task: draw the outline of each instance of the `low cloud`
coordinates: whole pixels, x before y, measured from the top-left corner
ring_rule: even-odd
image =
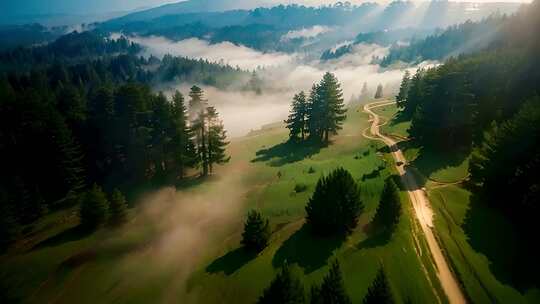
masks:
[[[286,34],[282,36],[281,40],[284,41],[301,38],[313,38],[321,34],[326,33],[332,31],[330,27],[318,25],[308,28],[303,28],[299,30],[290,31]]]
[[[265,53],[257,51],[248,47],[227,42],[212,44],[204,40],[194,38],[183,40],[176,42],[162,37],[152,36],[150,37],[131,37],[130,39],[146,48],[147,55],[153,55],[159,57],[169,54],[176,56],[181,56],[199,59],[203,58],[213,62],[228,64],[235,67],[237,66],[243,69],[248,69],[252,70],[261,67],[277,66],[290,63],[295,57],[284,53],[273,52]]]

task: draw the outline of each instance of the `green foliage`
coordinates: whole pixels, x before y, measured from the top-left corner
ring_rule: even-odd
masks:
[[[244,225],[244,231],[242,235],[242,240],[241,242],[247,249],[258,252],[262,251],[268,244],[269,239],[271,234],[268,220],[263,219],[262,215],[256,210],[253,210],[248,213],[248,217]]]
[[[296,185],[295,183],[294,192],[297,193],[301,193],[306,191],[308,187],[306,184],[302,183],[297,183]]]
[[[471,180],[483,188],[483,192],[487,197],[489,203],[510,211],[511,215],[517,216],[518,222],[526,226],[539,210],[540,192],[540,181],[537,174],[540,169],[540,98],[536,97],[524,104],[520,111],[513,117],[507,121],[493,125],[491,129],[486,132],[482,144],[474,151],[470,166]]]
[[[307,128],[308,108],[308,104],[305,93],[302,91],[295,95],[293,99],[291,112],[288,118],[285,122],[289,131],[289,138],[293,141],[297,141],[299,136],[302,141],[305,140],[306,135],[308,131]]]
[[[109,210],[109,222],[114,225],[119,225],[125,223],[127,220],[127,209],[128,207],[124,195],[117,189],[115,189],[111,196]]]
[[[291,271],[287,263],[284,264],[284,265],[276,276],[272,281],[269,287],[264,290],[262,295],[257,302],[259,304],[272,304],[276,303],[289,304],[300,304],[305,303],[304,287],[301,282]]]
[[[349,172],[341,167],[332,172],[327,176],[322,177],[317,183],[316,188],[306,207],[307,217],[307,221],[312,227],[316,233],[321,234],[349,233],[356,227],[358,217],[364,211],[364,206],[360,199],[360,190],[357,184]]]
[[[399,93],[396,97],[396,102],[398,107],[402,108],[404,107],[404,103],[406,102],[409,91],[411,80],[410,73],[407,69],[404,74],[400,87]]]
[[[323,279],[322,285],[320,287],[316,286],[312,286],[310,300],[310,304],[348,304],[352,303],[350,298],[345,289],[344,282],[339,264],[336,259],[332,264],[329,272]]]
[[[402,208],[399,194],[399,190],[396,184],[392,178],[388,178],[385,183],[379,204],[372,222],[375,229],[381,229],[386,231],[393,232],[399,221],[402,212]]]
[[[109,203],[105,194],[100,187],[96,184],[94,184],[91,189],[90,189],[83,195],[79,212],[81,222],[81,226],[87,229],[93,229],[97,227],[101,224],[106,220],[109,208]]]
[[[378,272],[376,277],[372,284],[368,289],[367,295],[365,297],[363,301],[364,304],[391,304],[396,303],[392,294],[391,288],[385,273],[382,267],[381,267]]]

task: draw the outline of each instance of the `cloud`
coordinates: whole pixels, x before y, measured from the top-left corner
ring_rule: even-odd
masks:
[[[199,59],[203,58],[213,62],[219,62],[244,69],[255,69],[259,67],[277,66],[287,64],[294,59],[294,56],[283,53],[273,52],[263,53],[247,47],[227,42],[212,44],[204,40],[193,38],[176,42],[162,37],[153,36],[149,37],[131,37],[130,39],[146,48],[146,53],[159,57],[169,54],[176,56],[181,56]]]
[[[318,25],[308,28],[303,28],[299,30],[296,30],[290,31],[286,34],[282,36],[281,40],[284,41],[301,38],[313,38],[321,34],[326,33],[332,31],[330,27]]]

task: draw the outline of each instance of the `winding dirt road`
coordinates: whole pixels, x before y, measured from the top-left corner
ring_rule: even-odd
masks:
[[[424,191],[418,184],[413,174],[405,169],[406,160],[402,152],[398,147],[396,141],[380,133],[380,117],[371,110],[374,108],[387,106],[396,103],[388,101],[381,101],[364,105],[364,111],[370,115],[372,124],[370,129],[371,136],[364,133],[365,137],[382,141],[389,147],[396,163],[396,168],[407,191],[414,208],[416,216],[420,224],[430,250],[441,285],[448,299],[451,304],[457,304],[466,303],[465,297],[456,278],[450,268],[433,232],[433,214],[430,207],[430,203]]]

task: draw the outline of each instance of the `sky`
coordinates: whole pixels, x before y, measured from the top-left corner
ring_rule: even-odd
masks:
[[[128,11],[141,8],[153,7],[169,3],[180,2],[180,0],[86,0],[0,0],[0,15],[24,15],[47,14],[69,14],[80,15],[103,14],[111,13],[121,11]],[[333,3],[338,1],[332,0],[266,0],[266,2],[273,2],[277,3],[292,2],[317,5],[325,3]],[[476,2],[531,2],[527,0],[477,0]],[[348,0],[351,2],[363,2],[360,0]]]

